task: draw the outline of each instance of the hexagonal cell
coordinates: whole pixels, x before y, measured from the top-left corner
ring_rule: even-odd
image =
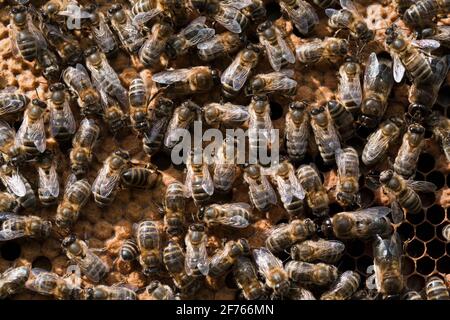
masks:
[[[53,270],[52,269],[52,263],[50,259],[44,256],[38,256],[33,260],[32,265],[33,268],[37,268],[49,271]]]
[[[437,189],[438,190],[442,188],[445,184],[445,178],[444,174],[438,171],[433,171],[427,175],[426,180],[436,185]]]
[[[343,272],[347,270],[355,270],[355,259],[348,255],[344,255],[341,259],[338,265],[338,267],[339,271]]]
[[[13,261],[20,257],[21,251],[21,247],[17,242],[13,241],[9,241],[0,246],[0,254],[2,258],[8,261]]]
[[[435,203],[436,199],[435,193],[427,193],[417,192],[417,193],[421,199],[422,205],[424,208],[428,208],[429,207]]]
[[[414,260],[406,256],[403,256],[402,259],[402,274],[405,276],[412,274],[415,270],[415,264]]]
[[[276,120],[280,119],[283,115],[283,110],[282,106],[278,103],[274,101],[271,101],[270,104],[270,116],[271,120]]]
[[[170,167],[172,163],[171,160],[170,155],[167,154],[162,151],[159,152],[152,156],[152,163],[157,166],[158,170],[164,171]]]
[[[417,167],[418,171],[419,171],[422,173],[427,173],[434,169],[435,165],[435,161],[434,156],[428,153],[422,153],[419,157]],[[417,176],[416,179],[417,181]]]
[[[425,176],[419,172],[417,170],[416,173],[414,177],[414,180],[421,181],[425,180]]]
[[[364,187],[360,190],[361,202],[361,206],[364,207],[370,207],[373,203],[375,197],[373,191],[366,187]]]
[[[425,214],[424,210],[419,211],[421,212],[415,214],[407,213],[406,216],[406,220],[411,223],[414,224],[420,224],[423,220],[424,222]]]
[[[430,274],[434,271],[435,265],[435,261],[429,257],[427,256],[420,258],[416,263],[416,271],[420,274],[425,276]]]
[[[368,266],[373,265],[373,258],[370,257],[366,255],[362,256],[357,259],[357,267],[358,271],[363,274],[366,274]]]
[[[445,243],[444,243],[436,238],[426,244],[426,253],[431,257],[436,259],[441,257],[441,256],[445,254]]]
[[[406,244],[408,245],[406,247],[406,252],[410,257],[417,258],[423,255],[425,251],[425,246],[423,242],[417,239],[415,239]]]
[[[435,234],[435,229],[430,223],[426,222],[425,222],[417,226],[416,227],[416,237],[421,240],[425,242],[426,242],[434,238]]]
[[[441,106],[446,108],[450,106],[450,87],[448,84],[444,84],[440,89],[438,95],[437,103]]]
[[[281,10],[279,4],[276,2],[270,2],[264,7],[266,7],[267,15],[268,20],[274,21],[280,18],[282,14],[281,15]]]
[[[444,273],[446,274],[450,273],[450,256],[447,255],[437,260],[436,264],[436,268],[440,273]]]
[[[397,231],[399,234],[403,242],[404,241],[409,240],[413,238],[414,236],[414,228],[411,224],[407,223],[402,223],[397,229]]]
[[[355,241],[350,241],[345,244],[345,246],[347,254],[348,254],[353,257],[356,258],[360,256],[364,253],[365,249],[365,244],[363,241],[357,240],[353,240]]]
[[[406,282],[406,285],[410,290],[414,290],[419,292],[423,289],[425,284],[425,280],[423,276],[416,274],[409,276]]]
[[[436,225],[440,224],[444,221],[445,217],[445,211],[443,207],[439,205],[434,205],[427,209],[426,216],[427,220],[433,224]]]

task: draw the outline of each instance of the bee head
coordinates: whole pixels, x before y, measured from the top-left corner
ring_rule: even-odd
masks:
[[[256,31],[259,33],[264,32],[271,28],[273,24],[272,23],[270,20],[268,20],[264,22],[259,25],[258,26]]]
[[[259,166],[255,165],[251,165],[245,169],[246,172],[251,178],[256,179],[261,175]]]
[[[320,227],[318,227],[317,231],[316,231],[319,236],[322,235],[328,238],[329,237],[333,235],[333,226],[331,218],[326,218],[322,223]]]
[[[44,8],[44,11],[47,15],[52,16],[56,15],[60,10],[61,9],[59,3],[50,1],[50,2],[47,3]]]
[[[42,109],[46,109],[47,108],[47,104],[43,101],[35,98],[35,99],[32,100],[32,105],[36,106]]]
[[[408,129],[409,132],[412,133],[419,135],[423,135],[425,133],[425,129],[422,125],[415,123],[413,124],[411,124]]]

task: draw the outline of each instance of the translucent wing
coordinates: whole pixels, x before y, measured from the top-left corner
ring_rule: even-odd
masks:
[[[161,13],[163,11],[157,8],[155,8],[145,12],[139,13],[132,18],[132,23],[137,26],[142,26],[146,24],[149,21]]]
[[[393,201],[391,204],[391,208],[392,212],[391,216],[394,223],[397,224],[402,222],[404,218],[404,214],[403,210],[400,205],[397,201]]]
[[[204,190],[208,195],[212,195],[214,192],[214,186],[213,181],[210,174],[208,167],[206,164],[203,164],[203,169],[202,173],[203,175],[202,186]]]
[[[190,241],[186,241],[186,252],[185,267],[187,275],[192,275],[197,267],[203,275],[207,275],[209,271],[209,265],[207,259],[207,255],[206,246],[204,242],[194,247]]]
[[[160,84],[164,84],[168,85],[181,81],[186,80],[187,77],[191,74],[192,70],[187,68],[186,69],[182,69],[170,70],[157,73],[152,76],[153,81]]]
[[[309,26],[309,22],[308,20],[312,18],[312,24],[318,24],[319,20],[317,14],[310,4],[300,0],[301,1],[297,1],[298,7],[297,9],[293,9],[288,6],[284,1],[280,1],[280,7],[288,14],[290,18],[297,28],[302,34],[307,34],[309,30],[308,31]]]
[[[344,150],[340,149],[340,148],[335,151],[335,155],[338,172],[339,176],[354,176],[359,177],[359,163],[355,163],[355,161],[350,161],[350,158],[353,154],[357,160],[358,158],[358,154],[353,148],[349,147]]]
[[[261,182],[265,189],[267,194],[269,203],[274,204],[278,203],[277,202],[277,197],[275,192],[272,186],[266,177],[262,176],[264,177],[261,177]]]
[[[281,48],[279,48],[267,40],[264,36],[260,36],[260,41],[263,46],[264,44],[265,50],[266,48],[267,57],[272,67],[275,71],[280,71],[283,62],[281,58],[282,54],[280,51]]]
[[[180,131],[188,126],[190,122],[188,121],[180,121],[179,116],[179,114],[176,110],[168,125],[164,142],[164,145],[168,148],[173,148],[175,145],[179,140],[181,138]]]
[[[189,166],[187,166],[187,172],[184,186],[185,196],[187,198],[192,197],[192,179],[193,173],[192,169],[189,164]]]
[[[271,271],[275,268],[282,268],[282,262],[269,251],[268,249],[264,248],[253,249],[253,256],[256,263],[258,267],[259,272],[267,278],[270,277]]]
[[[405,73],[405,68],[399,57],[397,55],[393,55],[393,66],[394,80],[398,83],[400,83]]]
[[[105,197],[109,196],[116,186],[119,181],[120,177],[119,175],[111,175],[109,174],[110,170],[109,164],[105,164],[100,171],[94,182],[92,186],[92,192],[97,193],[102,196]]]
[[[56,166],[53,164],[50,169],[48,176],[46,173],[42,168],[38,168],[39,178],[39,189],[44,190],[44,193],[48,193],[54,197],[58,197],[59,193],[59,185],[58,176],[56,170]]]
[[[202,42],[197,45],[197,49],[200,50],[207,50],[213,54],[223,51],[224,51],[224,48],[222,44],[219,40],[219,37],[216,36],[211,39],[204,42]]]
[[[281,49],[282,55],[285,60],[289,63],[294,64],[295,62],[295,56],[292,52],[290,48],[288,46],[286,42],[281,36],[278,31],[278,43]]]
[[[19,111],[26,107],[23,101],[24,100],[19,99],[16,95],[12,95],[11,93],[3,92],[4,91],[0,92],[0,116],[11,113],[14,113]]]
[[[266,90],[271,91],[286,90],[297,87],[297,82],[294,80],[287,77],[284,73],[278,72],[274,72],[269,74],[263,75],[267,78],[272,80],[266,82]]]
[[[205,25],[206,21],[206,17],[202,16],[193,21],[184,29],[179,33],[188,39],[191,45],[196,45],[213,37],[215,33],[215,29],[209,28]]]
[[[357,12],[357,10],[354,4],[351,0],[340,0],[340,4],[342,7],[343,8],[353,12]]]
[[[241,10],[251,5],[252,5],[253,1],[251,0],[224,0],[220,2],[223,5],[227,5],[239,10]]]
[[[29,129],[28,134],[30,138],[34,143],[39,152],[44,152],[46,148],[46,142],[45,131],[44,122],[43,118],[41,118],[33,123],[33,124],[29,126]]]
[[[427,193],[435,192],[437,188],[436,185],[431,182],[425,181],[421,181],[408,180],[406,181],[408,185],[408,186],[412,188],[415,191],[419,192],[423,192]]]
[[[436,40],[430,39],[423,39],[419,40],[414,40],[410,42],[415,46],[420,48],[426,51],[432,51],[438,49],[440,46],[440,42]]]
[[[212,103],[205,106],[205,110],[210,107],[217,109],[221,114],[221,120],[223,123],[238,122],[243,122],[249,119],[248,107],[243,106],[239,105],[235,105],[231,103],[220,104],[218,103]]]
[[[327,151],[334,151],[339,148],[340,148],[340,142],[335,128],[331,120],[328,125],[328,126],[326,130],[319,126],[314,126],[314,133],[316,140],[317,144],[322,146],[323,149]]]
[[[235,17],[239,15],[239,13],[238,9],[232,7],[227,5],[222,5],[221,3],[222,12],[223,13],[219,15],[215,15],[214,18],[217,22],[230,31],[234,33],[241,33],[242,31],[241,24],[240,26],[239,22],[235,19],[231,17]]]
[[[226,69],[221,76],[221,84],[228,84],[231,82],[234,90],[239,91],[244,85],[247,80],[251,70],[251,66],[249,65],[241,66],[240,61],[241,54],[238,54],[231,64]]]
[[[398,233],[396,232],[394,232],[391,237],[389,244],[389,250],[392,256],[398,258],[400,258],[402,254],[402,242]]]
[[[325,9],[325,14],[330,18],[339,12],[339,10],[334,9],[330,8],[326,8],[328,9]]]
[[[0,241],[7,241],[23,237],[25,236],[25,231],[23,230],[15,230],[13,231],[8,229],[6,230],[0,230]]]
[[[354,212],[356,214],[360,213],[373,215],[379,218],[385,217],[386,216],[391,212],[391,208],[382,206],[376,206],[378,207],[374,207],[362,209]]]
[[[368,141],[365,146],[363,153],[368,152],[372,154],[376,154],[387,148],[391,139],[388,136],[384,135],[381,129],[380,129],[368,136]]]
[[[339,94],[343,100],[350,98],[359,106],[362,100],[362,93],[360,80],[358,76],[353,77],[349,78],[346,72],[340,72],[341,80],[338,87]]]
[[[296,175],[294,170],[292,168],[289,173],[289,179],[291,186],[293,195],[297,197],[297,198],[301,200],[305,198],[305,192]]]
[[[332,259],[339,255],[343,253],[345,249],[345,245],[342,242],[334,240],[326,240],[327,244],[323,246],[321,246],[320,251],[320,256],[325,260]]]
[[[366,91],[366,87],[370,86],[375,80],[379,73],[380,69],[379,61],[375,52],[372,52],[370,55],[366,66],[364,78],[364,86]]]
[[[2,180],[5,185],[10,191],[16,195],[16,196],[21,197],[25,196],[27,190],[24,182],[22,178],[17,172],[12,172],[11,176],[3,175],[1,177]]]
[[[76,123],[72,112],[68,103],[65,102],[61,111],[56,109],[55,107],[52,107],[50,113],[50,119],[49,123],[50,127],[50,132],[52,136],[56,136],[61,130],[63,127],[69,134],[74,134],[76,130]]]
[[[116,43],[113,34],[111,30],[104,20],[103,15],[101,15],[98,27],[92,27],[91,29],[94,39],[104,51],[108,52],[114,50],[116,47]]]
[[[234,215],[236,216],[227,216],[218,218],[217,221],[218,222],[224,225],[236,228],[245,228],[249,226],[249,221],[243,217],[239,215]]]

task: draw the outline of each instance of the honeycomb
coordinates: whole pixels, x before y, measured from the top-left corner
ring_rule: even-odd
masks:
[[[110,285],[120,282],[140,288],[145,287],[153,279],[143,275],[137,262],[125,262],[117,259],[119,249],[123,241],[131,237],[133,224],[145,218],[157,221],[162,225],[162,217],[159,213],[157,205],[165,191],[165,186],[174,179],[184,182],[184,166],[173,166],[168,155],[161,151],[150,159],[162,172],[162,183],[150,191],[124,189],[119,192],[113,204],[105,209],[99,209],[91,199],[83,209],[73,231],[79,238],[88,240],[89,247],[103,249],[98,254],[112,269],[102,283]],[[433,194],[420,194],[424,207],[421,214],[407,216],[405,221],[395,227],[404,242],[403,274],[408,289],[422,291],[427,278],[436,274],[444,277],[450,273],[450,245],[442,236],[441,232],[444,226],[450,223],[450,165],[429,132],[426,141],[426,147],[419,160],[416,180],[425,180],[435,183],[439,190]],[[43,241],[22,239],[0,243],[0,273],[13,266],[30,264],[64,276],[69,262],[61,249],[61,235],[55,234]],[[47,97],[48,85],[32,63],[25,62],[11,52],[8,34],[9,8],[8,4],[0,4],[0,88],[15,86],[31,97]],[[313,66],[295,64],[295,80],[299,83],[295,100],[306,100],[317,106],[334,97],[337,86],[337,65],[325,60]],[[266,216],[254,211],[257,221],[247,228],[238,232],[214,228],[208,230],[208,251],[209,255],[222,246],[222,239],[233,240],[243,237],[248,239],[252,248],[263,246],[268,230],[273,226],[289,219],[279,202]],[[143,153],[140,140],[132,133],[112,138],[102,123],[102,132],[88,178],[92,182],[105,159],[118,147],[128,150],[134,159],[148,161],[147,156]],[[340,271],[355,270],[362,276],[362,284],[367,276],[367,267],[373,264],[371,243],[355,240],[346,242],[346,253],[337,265]],[[387,1],[364,1],[357,1],[369,27],[378,29],[377,37],[382,36],[385,26],[397,21],[398,16],[392,4]],[[239,293],[231,274],[216,280],[206,279],[205,285],[192,299],[236,299]],[[122,52],[110,61],[126,88],[134,77],[138,73],[150,84],[151,73]],[[310,143],[310,150],[305,162],[315,162],[331,199],[330,215],[343,210],[335,201],[331,192],[336,183],[336,170],[324,165],[314,143]],[[386,115],[403,115],[408,104],[408,85],[394,85]],[[269,18],[289,33],[293,46],[304,41],[290,23],[281,16],[279,6],[273,1],[265,1]],[[388,205],[391,199],[380,190],[365,184],[364,176],[360,181],[363,206]],[[276,96],[271,102],[271,118],[276,129],[283,135],[284,117],[287,111],[288,100]],[[450,113],[450,74],[442,89],[435,109],[439,110],[448,117]],[[249,203],[248,190],[240,176],[228,201]],[[327,25],[327,19],[322,10],[317,10],[321,21],[310,37],[332,36],[333,32]],[[65,181],[70,172],[66,149],[58,157],[58,173],[61,181]],[[179,68],[204,64],[196,57],[181,57],[172,63],[173,68]],[[56,209],[39,207],[25,214],[34,214],[52,221]],[[38,187],[34,167],[25,167],[23,172],[35,191]],[[201,104],[220,97],[220,90],[216,89],[207,96],[195,96],[194,101]],[[366,135],[360,134],[348,143],[360,152],[364,146]],[[191,223],[198,208],[190,200],[186,209],[187,223]],[[51,299],[25,291],[14,296],[13,299]],[[156,278],[163,283],[171,283],[169,275],[163,272]],[[257,71],[269,71],[268,61],[260,62]],[[236,103],[248,104],[249,98],[243,96],[236,99]],[[72,106],[75,117],[79,120],[78,107]],[[363,53],[383,50],[366,47]],[[97,0],[103,10],[107,1]],[[45,1],[31,1],[38,7]],[[396,149],[392,148],[390,156],[395,157]],[[91,286],[89,282],[83,279],[83,286]],[[450,19],[442,19],[440,23],[450,23]],[[377,169],[382,170],[386,168],[386,163]],[[89,1],[78,1],[83,5]],[[361,56],[363,62],[368,56]],[[363,170],[363,176],[369,172]]]

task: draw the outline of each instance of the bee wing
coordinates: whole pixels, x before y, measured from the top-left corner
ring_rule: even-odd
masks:
[[[221,4],[222,12],[223,13],[219,15],[215,15],[214,18],[217,22],[230,31],[234,33],[241,33],[242,31],[241,25],[240,25],[238,21],[229,17],[234,17],[238,15],[239,14],[239,10],[228,5],[225,5]]]
[[[223,73],[221,76],[221,80],[222,84],[226,84],[230,79],[232,82],[232,86],[234,90],[239,91],[244,85],[250,73],[251,69],[250,65],[240,66],[240,55],[237,55],[236,57]]]
[[[1,98],[2,102],[0,102],[0,116],[11,113],[14,113],[19,111],[23,109],[25,106],[22,100],[14,98],[10,95],[9,97],[0,95],[0,100]]]
[[[40,30],[34,25],[34,23],[30,20],[28,23],[28,27],[30,32],[34,35],[37,42],[37,45],[39,49],[46,49],[47,47],[47,41]],[[50,31],[56,32],[55,34],[58,36],[62,36],[62,33],[56,28],[52,26],[48,25]],[[66,40],[64,36],[64,40]],[[53,30],[57,29],[56,30],[56,31]]]
[[[23,230],[13,230],[15,231],[9,230],[0,230],[0,241],[7,241],[23,237],[25,236],[25,231]]]
[[[206,164],[204,164],[202,173],[203,175],[202,186],[205,191],[208,195],[212,195],[214,192],[214,186],[213,181],[210,174],[208,167]]]
[[[366,91],[366,87],[370,86],[375,80],[379,73],[380,69],[379,61],[375,52],[372,52],[369,57],[366,67],[364,78],[364,88]]]
[[[223,44],[220,42],[218,37],[213,37],[213,38],[206,41],[202,42],[197,45],[197,49],[200,50],[207,50],[214,54],[220,52],[224,50]]]
[[[325,10],[325,14],[330,18],[339,12],[340,11],[332,8],[326,8]]]
[[[387,148],[389,144],[390,140],[390,138],[382,133],[382,129],[381,131],[380,129],[370,135],[367,140],[368,142],[365,147],[366,148],[374,149],[380,151],[378,150],[383,150]]]
[[[352,12],[357,12],[357,9],[354,4],[351,0],[340,0],[340,4],[344,10],[345,9],[346,9]]]
[[[24,182],[21,176],[16,172],[13,172],[11,176],[3,175],[1,179],[7,188],[18,197],[22,197],[25,196],[27,190]]]
[[[399,201],[393,201],[391,204],[391,208],[392,212],[391,216],[394,223],[397,224],[402,222],[404,218],[404,214],[403,210],[398,202]]]
[[[103,15],[101,15],[98,27],[92,27],[91,29],[94,40],[98,43],[100,43],[104,50],[108,51],[112,51],[116,46],[116,42],[115,41],[114,36],[110,28],[103,18]]]
[[[281,72],[272,72],[274,73],[266,74],[267,78],[271,78],[273,80],[268,82],[267,86],[266,84],[266,89],[270,91],[286,90],[297,87],[297,83],[295,80],[291,79]]]
[[[44,152],[46,148],[46,144],[45,129],[44,122],[43,118],[42,118],[37,121],[35,121],[30,127],[29,125],[29,129],[28,133],[30,138],[34,143],[39,152]]]
[[[83,65],[79,63],[76,66],[76,70],[80,72],[85,74],[88,79],[90,80],[88,71],[87,70],[84,65]]]
[[[343,97],[351,97],[357,105],[360,105],[362,100],[362,94],[361,85],[359,77],[354,77],[350,80],[347,75],[343,73],[341,76],[342,81],[339,83],[339,87],[340,95]]]
[[[70,134],[74,134],[76,130],[76,123],[72,112],[68,103],[66,101],[63,106],[63,118],[61,119],[58,115],[59,111],[57,109],[53,108],[50,109],[50,119],[49,124],[50,128],[50,132],[52,136],[56,136],[59,132],[61,127],[65,128]],[[62,120],[63,122],[62,124],[58,123]]]
[[[398,233],[399,232],[394,232],[391,237],[389,245],[389,250],[392,256],[399,258],[401,257],[402,253],[402,242]]]
[[[215,29],[209,28],[205,25],[206,21],[206,17],[202,16],[192,21],[185,29],[181,30],[180,34],[187,38],[191,45],[196,45],[209,39],[215,35]],[[199,27],[203,27],[200,30]],[[194,34],[194,36],[191,35]]]
[[[408,180],[406,181],[408,185],[408,186],[412,188],[414,191],[427,193],[435,192],[437,188],[436,185],[431,182],[425,181],[420,181]]]
[[[169,123],[167,128],[165,137],[164,144],[167,148],[172,148],[174,145],[178,140],[179,136],[177,132],[178,127],[179,128],[181,129],[185,127],[180,125],[179,116],[177,112],[175,112]]]
[[[229,103],[227,103],[223,105],[221,104],[216,104],[215,107],[221,111],[222,115],[222,121],[225,122],[243,122],[249,119],[249,114],[248,109],[246,106],[236,105]]]
[[[191,168],[188,166],[184,187],[184,194],[186,198],[190,198],[192,195],[192,177],[193,173]]]
[[[292,202],[293,196],[290,183],[286,182],[283,178],[277,175],[275,178],[276,181],[278,186],[278,191],[280,195],[281,201],[285,204],[289,204]]]
[[[298,199],[303,200],[305,197],[305,192],[296,175],[294,169],[291,169],[289,175],[289,179],[291,186],[293,195],[297,197]]]
[[[318,24],[319,20],[317,14],[311,5],[301,0],[297,1],[298,8],[294,9],[290,8],[284,1],[280,1],[280,7],[288,14],[290,18],[297,28],[302,34],[308,34],[308,26],[309,28],[308,22],[309,18],[312,18],[312,24]]]
[[[221,0],[221,5],[225,5],[230,6],[236,9],[241,10],[253,4],[253,0],[223,0],[222,2]]]
[[[365,214],[373,215],[379,218],[385,217],[386,216],[391,212],[391,208],[382,206],[376,206],[378,207],[374,207],[362,209],[354,212],[356,214],[360,213]]]
[[[109,164],[105,164],[102,168],[99,173],[94,182],[92,185],[92,191],[100,194],[101,196],[106,197],[110,195],[119,181],[120,177],[119,175],[109,175]]]
[[[39,178],[39,188],[50,194],[54,197],[58,197],[59,193],[59,185],[58,176],[56,170],[55,164],[52,164],[48,176],[42,168],[38,168]]]
[[[422,39],[418,40],[413,40],[412,39],[411,44],[428,52],[438,49],[440,46],[440,42],[436,40],[432,39]]]
[[[149,21],[161,13],[162,13],[162,10],[158,8],[155,8],[148,11],[136,14],[132,19],[132,21],[133,25],[138,26],[142,26],[146,24]]]
[[[253,252],[253,257],[258,267],[259,272],[267,278],[271,273],[271,270],[275,268],[283,268],[281,260],[274,256],[268,249],[263,247],[263,248],[254,249]]]
[[[272,186],[266,177],[262,176],[264,177],[261,177],[261,181],[263,186],[266,191],[268,198],[269,203],[274,204],[278,203],[277,202],[277,197],[275,192]]]
[[[157,73],[152,76],[153,81],[160,84],[164,84],[168,85],[184,80],[191,74],[192,70],[187,68],[186,69],[182,69],[170,70]]]
[[[405,73],[405,68],[403,64],[398,56],[394,54],[393,57],[393,67],[394,79],[398,84],[402,80]]]
[[[352,166],[350,161],[346,161],[345,151],[340,148],[335,151],[336,165],[337,163],[338,173],[341,176],[355,176],[359,177],[359,166]],[[352,148],[351,152],[357,154],[356,150]],[[346,151],[350,153],[350,149]]]
[[[282,64],[282,59],[279,58],[280,53],[278,48],[270,43],[267,39],[262,36],[261,35],[260,40],[261,44],[265,47],[268,59],[272,67],[275,71],[280,71]]]
[[[249,221],[243,217],[238,215],[234,215],[236,216],[231,216],[221,217],[216,219],[219,223],[224,225],[236,228],[245,228],[249,226]]]
[[[321,246],[321,257],[325,258],[326,259],[331,259],[343,253],[345,249],[345,245],[341,242],[336,240],[327,240],[325,245],[318,245]]]

